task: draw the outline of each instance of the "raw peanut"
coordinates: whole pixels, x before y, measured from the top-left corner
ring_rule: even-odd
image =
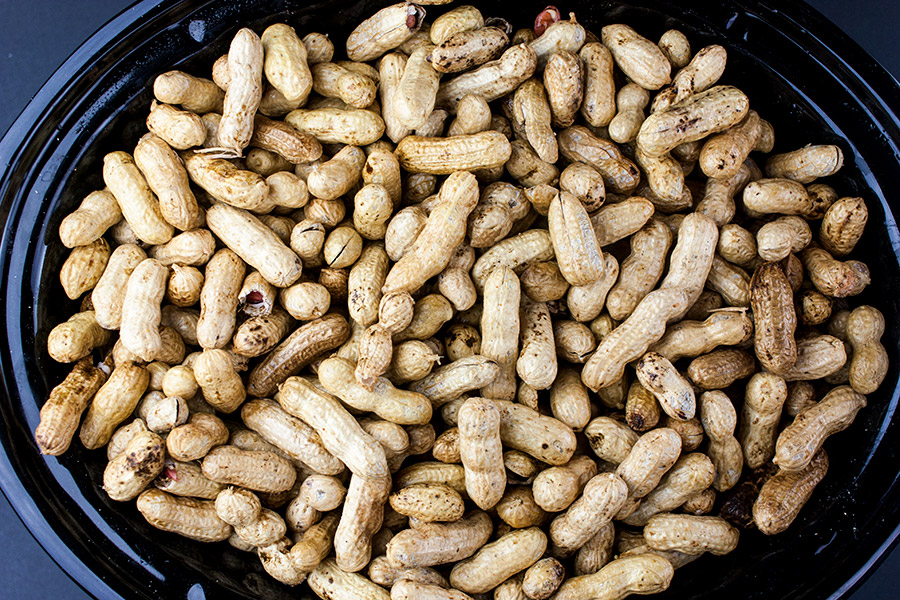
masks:
[[[77,428],[81,415],[107,378],[103,371],[92,366],[91,358],[85,358],[76,363],[72,370],[60,384],[54,387],[40,411],[40,422],[34,432],[36,442],[42,454],[59,456],[67,450]]]
[[[521,326],[522,348],[516,363],[516,370],[520,378],[529,385],[538,390],[549,388],[556,378],[557,374],[557,366],[556,351],[550,314],[546,304],[542,303],[535,303],[523,308],[521,318]]]
[[[228,439],[228,431],[223,422],[212,414],[202,413],[195,413],[190,418],[188,423],[177,427],[170,431],[166,439],[167,452],[174,459],[185,462],[202,459],[214,447],[226,443]]]
[[[199,270],[194,267],[174,264],[170,275],[165,293],[165,298],[175,306],[184,307],[194,306],[199,300],[203,282],[203,275]]]
[[[605,199],[605,187],[602,176],[594,168],[587,164],[576,162],[566,167],[560,175],[559,188],[576,196],[581,202],[589,213],[596,211],[601,207]]]
[[[172,70],[157,76],[153,84],[153,92],[156,99],[162,103],[176,105],[180,105],[186,110],[201,114],[221,111],[224,97],[224,92],[209,79],[199,78],[177,70]]]
[[[510,143],[511,153],[505,164],[506,169],[510,176],[524,186],[534,186],[554,183],[558,179],[559,171],[555,165],[542,161],[526,141],[518,139]]]
[[[689,452],[697,449],[702,443],[704,439],[704,432],[703,427],[699,419],[695,417],[687,420],[682,420],[666,415],[663,419],[663,426],[674,430],[681,437],[682,443],[682,451]]]
[[[243,28],[236,33],[230,45],[227,61],[228,73],[228,84],[224,100],[222,116],[217,133],[218,142],[226,151],[240,157],[249,143],[253,133],[253,118],[262,100],[262,78],[264,62],[264,49],[259,37],[251,29]]]
[[[252,546],[260,547],[264,547],[274,543],[283,538],[286,532],[286,525],[280,515],[263,507],[257,519],[247,526],[240,527],[235,527],[235,535],[240,538],[243,542]]]
[[[657,487],[645,497],[635,511],[630,514],[623,522],[635,526],[644,526],[655,514],[668,512],[677,508],[694,495],[707,489],[713,482],[716,475],[716,468],[711,460],[705,454],[693,453],[682,456],[660,481]],[[736,474],[740,476],[740,468]]]
[[[588,124],[595,127],[606,127],[614,117],[616,112],[615,98],[616,94],[613,73],[614,64],[612,55],[607,47],[597,42],[589,42],[583,46],[578,55],[584,63],[584,100],[581,107],[581,112]]]
[[[487,131],[470,135],[460,135],[450,138],[428,138],[416,136],[408,136],[399,143],[396,152],[401,165],[406,171],[444,175],[463,170],[474,170],[502,166],[510,157],[511,149],[508,140],[500,133],[493,131]]]
[[[408,433],[399,425],[390,422],[372,418],[367,418],[360,421],[363,430],[371,436],[382,446],[389,461],[393,459],[401,460],[400,456],[404,457],[409,450],[410,444],[410,439]]]
[[[635,431],[643,433],[655,427],[659,421],[660,415],[660,407],[654,395],[638,382],[633,382],[629,388],[625,408],[625,421]]]
[[[400,204],[402,191],[401,172],[398,160],[391,150],[376,150],[369,153],[362,174],[363,181],[367,185],[377,184],[383,186],[388,192],[394,208]]]
[[[575,436],[570,428],[555,418],[543,416],[535,410],[525,406],[506,401],[498,400],[494,402],[500,412],[500,435],[504,444],[510,448],[521,451],[551,465],[559,465],[570,461],[575,449]]]
[[[704,390],[727,388],[736,381],[751,376],[756,370],[755,358],[749,353],[740,349],[722,349],[701,356],[693,360],[688,367],[687,374],[693,383]]]
[[[588,598],[622,598],[633,593],[642,594],[651,594],[664,591],[669,587],[674,573],[673,565],[665,558],[653,553],[617,558],[593,574],[572,578],[565,581],[554,596],[555,600],[582,600]]]
[[[721,227],[725,227],[734,217],[736,210],[734,199],[735,194],[743,188],[750,179],[751,171],[745,162],[733,177],[725,179],[708,178],[704,190],[703,197],[696,207],[696,211],[710,217]]]
[[[530,488],[526,486],[510,487],[495,507],[498,517],[506,524],[513,528],[518,529],[539,525],[544,522],[546,514],[535,502]]]
[[[376,83],[368,77],[350,70],[338,64],[330,62],[325,62],[312,65],[311,70],[314,91],[327,98],[335,98],[354,108],[363,109],[371,105],[375,98],[377,89]]]
[[[575,52],[564,50],[552,53],[547,60],[543,76],[543,83],[546,90],[549,106],[551,111],[553,124],[558,127],[567,127],[572,125],[582,103],[584,92],[583,68],[581,61]]]
[[[197,541],[206,542],[224,541],[232,534],[232,528],[217,516],[213,502],[169,495],[159,490],[151,489],[141,493],[137,500],[137,509],[153,527],[184,536]]]
[[[285,170],[272,173],[265,179],[269,190],[269,200],[279,207],[292,208],[300,208],[306,205],[309,199],[309,195],[305,182],[289,171]],[[276,232],[281,240],[286,243],[290,240],[290,232],[294,224],[292,220],[282,229],[286,232],[282,233],[271,224],[279,222],[266,219],[260,219]]]
[[[75,314],[66,321],[54,327],[48,336],[47,345],[48,353],[53,360],[62,363],[74,362],[89,356],[93,350],[106,344],[110,338],[110,334],[98,324],[93,311],[86,311]]]
[[[766,176],[774,178],[787,178],[803,184],[810,184],[818,178],[834,175],[843,166],[843,154],[839,146],[829,145],[810,145],[792,152],[770,156],[766,162],[765,168]]]
[[[797,346],[794,336],[796,325],[796,316],[791,289],[784,274],[776,263],[766,263],[757,267],[751,282],[751,306],[756,325],[754,343],[756,355],[764,367],[774,373],[783,373],[789,370],[797,360]]]
[[[778,424],[784,403],[787,398],[787,385],[782,377],[769,373],[758,373],[749,380],[746,388],[744,404],[741,417],[741,425],[739,437],[747,466],[753,470],[766,463],[774,456]]]
[[[659,40],[658,45],[674,68],[681,68],[687,65],[691,58],[691,49],[690,44],[686,36],[680,30],[672,29],[665,32]]]
[[[684,185],[684,171],[682,165],[668,154],[658,157],[649,156],[638,147],[635,150],[635,160],[647,175],[647,184],[638,188],[635,193],[642,194],[652,201],[656,207],[665,212],[673,212],[689,208],[692,204],[691,191]]]
[[[453,361],[473,356],[480,352],[481,335],[478,329],[469,325],[455,324],[450,326],[444,339],[444,344],[448,360]],[[525,354],[523,342],[523,350],[522,354]],[[521,372],[518,376],[522,377]]]
[[[871,281],[869,270],[865,264],[859,261],[853,260],[842,262],[835,259],[825,250],[816,246],[812,246],[804,250],[800,255],[803,265],[809,273],[809,277],[815,288],[825,295],[840,298],[859,294]]]
[[[521,479],[521,482],[526,483],[532,482],[537,473],[541,470],[542,466],[539,462],[526,454],[517,450],[509,450],[504,453],[504,464],[507,470]],[[513,479],[511,476],[507,478],[511,484]]]
[[[656,285],[663,273],[665,265],[665,260],[672,243],[672,235],[668,227],[658,219],[650,219],[645,226],[630,238],[631,253],[622,264],[618,281],[610,291],[607,300],[607,308],[611,316],[617,320],[623,320],[628,317],[637,305]]]
[[[266,28],[261,37],[261,41],[265,54],[263,68],[267,81],[288,100],[294,102],[304,102],[312,88],[312,78],[307,61],[307,50],[304,44],[298,37],[293,28],[285,24],[275,24]]]
[[[488,102],[498,99],[517,88],[519,84],[531,77],[537,67],[538,57],[534,49],[525,44],[519,44],[506,49],[499,59],[484,64],[477,68],[440,85],[435,103],[454,112],[462,97],[468,94],[476,94],[482,96]],[[441,47],[445,51],[435,50],[439,55],[431,58],[434,63],[451,66],[462,58],[452,58],[446,50],[452,50],[445,45]],[[465,39],[459,47],[464,47]],[[452,38],[448,43],[453,44]]]
[[[322,156],[322,148],[320,142],[310,134],[298,131],[290,125],[281,121],[273,120],[257,114],[254,119],[254,129],[250,144],[256,147],[274,153],[288,162],[288,167],[282,170],[290,170],[290,165],[317,161]],[[250,164],[250,155],[248,154],[247,163]]]
[[[455,73],[467,70],[484,64],[496,58],[506,47],[509,41],[506,33],[498,27],[489,26],[467,31],[461,31],[455,33],[432,50],[429,59],[433,68],[440,73]]]
[[[322,562],[331,550],[335,531],[339,517],[334,514],[324,516],[322,520],[308,528],[303,534],[301,540],[291,548],[290,553],[291,560],[297,570],[304,571],[313,569]]]
[[[247,403],[242,407],[241,416],[245,424],[260,435],[264,439],[293,460],[299,461],[313,470],[324,475],[337,475],[343,470],[343,464],[326,450],[319,436],[304,422],[290,415],[275,402],[265,399],[257,399]]]
[[[184,424],[188,418],[188,407],[185,400],[180,397],[167,397],[159,390],[148,393],[138,405],[137,413],[146,423],[149,430],[159,434],[165,434],[175,427]]]
[[[706,552],[717,555],[727,554],[736,548],[739,536],[738,530],[719,517],[663,514],[652,517],[644,530],[644,539],[652,549],[666,551],[676,551],[691,555],[697,555]]]
[[[710,439],[708,453],[715,466],[715,480],[712,485],[716,490],[721,492],[730,489],[736,485],[741,474],[743,466],[743,456],[741,447],[734,435],[737,419],[736,412],[730,400],[723,392],[705,392],[700,398],[701,418],[705,431]]]
[[[307,178],[307,185],[310,193],[317,198],[328,200],[334,200],[346,193],[359,181],[366,158],[365,154],[360,148],[353,146],[346,146],[331,159],[316,166]]]
[[[194,266],[201,266],[206,264],[214,254],[216,241],[212,234],[207,229],[192,229],[174,237],[166,244],[152,247],[149,251],[150,257],[167,266],[178,264]]]
[[[559,132],[558,137],[559,151],[568,161],[585,163],[597,170],[602,176],[609,191],[618,194],[629,194],[637,185],[641,176],[634,163],[623,155],[616,145],[611,141],[596,136],[587,128],[576,124]]]
[[[742,199],[746,208],[758,214],[769,214],[774,213],[788,215],[798,215],[806,218],[810,217],[814,208],[812,200],[803,185],[788,179],[769,178],[752,181],[744,188]]]
[[[625,424],[608,417],[597,417],[588,424],[584,431],[586,437],[593,451],[600,459],[618,466],[625,460],[640,437]]]
[[[474,355],[466,358],[461,358],[435,370],[428,376],[410,386],[411,390],[426,395],[431,401],[433,407],[437,408],[460,397],[466,392],[478,389],[491,382],[496,378],[500,371],[500,367],[496,362],[481,355]]]
[[[164,244],[172,237],[174,229],[162,216],[158,200],[137,167],[132,156],[125,152],[114,152],[104,156],[103,177],[108,189],[114,196],[125,219],[139,239],[149,244]]]
[[[784,413],[792,417],[796,417],[800,412],[816,403],[815,397],[816,395],[814,387],[811,383],[804,381],[791,382],[788,386],[788,397],[784,404]]]
[[[322,262],[321,252],[324,245],[325,237],[325,227],[321,222],[317,222],[310,219],[304,219],[296,224],[291,231],[290,244],[291,249],[299,256],[305,266],[319,266]]]
[[[553,198],[559,193],[554,187],[548,184],[538,184],[523,191],[524,195],[536,212],[542,216],[546,216],[549,210],[549,205]]]
[[[547,538],[541,530],[535,527],[525,529],[515,530],[484,546],[472,557],[456,564],[450,573],[450,582],[452,586],[468,593],[481,593],[493,589],[509,577],[527,568],[536,562],[545,551],[547,544]]]
[[[361,325],[368,326],[378,321],[378,308],[382,298],[381,289],[388,270],[388,257],[383,246],[379,244],[370,244],[364,248],[359,258],[350,271],[348,282],[348,311],[352,319]]]
[[[446,266],[452,251],[461,243],[465,233],[466,218],[477,202],[478,196],[477,182],[472,174],[457,172],[450,176],[442,187],[440,193],[441,203],[428,218],[425,226],[410,248],[389,272],[382,290],[385,293],[400,291],[414,291],[420,288],[426,280],[441,272]]]
[[[801,411],[792,423],[779,434],[773,461],[782,471],[797,472],[802,471],[808,467],[816,454],[821,448],[826,438],[849,427],[860,409],[866,406],[866,398],[848,386],[842,386],[833,389],[817,403]]]
[[[273,453],[264,451],[246,451],[236,447],[225,445],[213,449],[203,458],[202,467],[204,475],[211,480],[220,483],[240,486],[252,490],[262,492],[277,492],[290,489],[295,482],[296,474],[294,467],[289,461]]]
[[[534,478],[533,487],[534,501],[544,510],[550,512],[559,512],[565,510],[578,498],[588,481],[597,474],[597,467],[595,462],[586,456],[579,456],[574,458],[566,464],[549,468],[542,471]]]
[[[684,420],[693,418],[696,407],[696,400],[693,390],[688,382],[681,376],[668,359],[658,353],[650,352],[642,357],[635,366],[637,376],[642,386],[655,395],[664,411],[673,418]]]
[[[385,121],[373,111],[362,109],[320,108],[308,110],[294,110],[286,115],[285,121],[300,132],[311,135],[322,143],[341,143],[360,146],[371,144],[378,140],[385,131]]]
[[[451,427],[436,438],[432,451],[434,458],[439,461],[450,464],[455,463],[460,463],[461,459],[459,447],[459,431],[458,427]]]
[[[613,410],[620,410],[624,409],[629,385],[628,376],[624,375],[623,377],[615,382],[610,386],[597,390],[597,396],[603,406]]]
[[[526,138],[541,160],[550,163],[555,163],[558,158],[558,148],[555,134],[551,126],[551,110],[543,84],[535,78],[531,78],[520,85],[514,93],[513,106],[513,113],[515,121],[522,126],[526,134]]]
[[[253,270],[244,280],[240,291],[238,295],[239,305],[242,311],[246,314],[252,317],[269,315],[272,311],[275,303],[277,291],[275,287],[266,281],[259,272]]]
[[[136,418],[131,422],[118,428],[111,437],[106,449],[107,459],[111,461],[123,453],[128,444],[134,437],[140,433],[148,431],[146,425],[142,419]]]
[[[391,487],[390,477],[367,478],[354,474],[351,478],[340,521],[335,532],[334,545],[336,558],[342,571],[353,572],[363,569],[368,563],[371,556],[372,537],[381,527],[384,509]]]
[[[440,45],[455,34],[464,31],[476,30],[484,26],[484,20],[480,11],[476,8],[472,6],[464,5],[451,10],[437,18],[432,24],[430,31],[430,38],[432,43],[436,45]]]
[[[190,179],[217,200],[237,208],[267,212],[273,205],[268,198],[268,186],[262,176],[251,171],[242,170],[227,160],[195,152],[182,154],[185,167]]]
[[[220,349],[206,349],[194,360],[193,369],[195,378],[203,393],[204,399],[218,410],[228,413],[233,412],[242,404],[246,397],[244,386],[240,377],[234,368],[229,353]]]
[[[419,593],[430,593],[432,585],[443,592],[448,593],[443,588],[449,587],[449,582],[437,571],[429,567],[422,567],[402,568],[392,565],[386,556],[377,556],[370,564],[368,571],[369,578],[374,582],[385,587],[401,589],[407,584],[417,586],[412,590]],[[419,586],[429,586],[429,590],[425,590]],[[458,596],[451,596],[455,600],[459,600]],[[456,590],[455,594],[463,594]],[[383,528],[379,533],[387,529]],[[372,552],[377,553],[374,548]]]
[[[682,288],[687,292],[689,305],[695,303],[705,283],[715,258],[715,249],[718,239],[718,230],[713,220],[699,213],[690,213],[684,220],[679,229],[676,244],[671,253],[669,263],[669,269],[659,288]],[[683,316],[687,309],[678,315]]]
[[[257,317],[252,317],[240,325],[235,332],[232,341],[232,351],[240,356],[253,357],[264,354],[274,347],[288,332],[293,323],[292,318],[283,310],[276,307],[271,314]]]
[[[628,143],[634,140],[645,117],[643,110],[649,102],[649,93],[637,83],[631,83],[622,87],[616,95],[617,115],[609,122],[609,135],[612,140],[618,143]]]
[[[580,286],[571,286],[566,297],[566,304],[573,319],[583,322],[590,321],[598,317],[604,307],[607,300],[607,294],[619,278],[619,267],[618,262],[612,254],[606,253],[604,257],[604,263],[603,276],[595,282]]]
[[[200,498],[208,500],[214,500],[224,486],[208,479],[204,476],[200,467],[193,463],[187,463],[166,459],[162,471],[153,482],[155,487],[170,494],[178,496]]]
[[[321,522],[322,515],[319,511],[311,507],[297,495],[288,505],[285,511],[285,519],[289,529],[296,534],[302,534],[314,527],[317,522]],[[329,546],[329,553],[331,549]]]
[[[602,27],[602,42],[609,50],[617,65],[626,75],[630,79],[647,90],[656,90],[671,81],[671,65],[665,55],[659,47],[637,33],[627,25],[615,24]]]
[[[412,317],[407,327],[394,334],[393,338],[395,342],[404,341],[408,339],[427,339],[435,335],[445,323],[453,317],[453,308],[449,301],[440,294],[430,294],[415,303]]]
[[[247,394],[257,397],[267,397],[276,390],[277,386],[306,366],[323,353],[336,348],[346,341],[350,334],[349,325],[343,317],[335,313],[330,313],[298,328],[273,349],[251,372],[247,384]]]
[[[660,156],[682,143],[699,140],[737,124],[745,117],[749,109],[749,101],[744,93],[731,86],[715,86],[703,92],[697,93],[675,104],[666,110],[652,113],[643,123],[636,138],[637,145],[650,156]]]
[[[727,261],[746,268],[752,267],[757,255],[756,238],[746,229],[738,225],[729,223],[721,226],[717,249],[718,254]]]
[[[786,381],[805,380],[813,380],[826,377],[838,371],[847,361],[847,355],[844,342],[834,336],[826,335],[814,336],[799,341],[797,345],[798,352],[796,361],[793,366],[782,374]]]
[[[481,398],[471,398],[461,407],[458,415],[460,438],[459,444],[461,460],[465,469],[466,490],[470,498],[482,509],[490,509],[500,500],[505,489],[506,477],[502,457],[502,447],[500,437],[500,415],[493,401]]]
[[[434,203],[425,203],[425,201],[430,199],[434,201],[437,179],[436,175],[428,173],[412,173],[407,178],[402,187],[403,191],[403,199],[408,203],[413,203],[418,204],[429,215]]]
[[[131,363],[124,363],[114,368],[107,381],[101,386],[94,396],[79,432],[79,436],[83,445],[89,449],[100,448],[108,442],[115,428],[133,412],[144,393],[149,382],[149,373],[145,368]]]
[[[378,307],[378,322],[393,335],[398,334],[410,326],[416,315],[415,310],[416,304],[411,295],[407,292],[391,292],[383,296]],[[429,302],[418,302],[419,306],[427,305]]]
[[[358,25],[348,37],[346,43],[347,56],[350,60],[363,62],[372,60],[397,47],[407,40],[419,29],[426,13],[422,8],[411,2],[403,2],[382,9],[375,14]]]
[[[615,527],[611,521],[582,546],[577,552],[574,561],[575,575],[589,575],[597,572],[610,561],[613,555],[613,546],[615,535]]]
[[[352,227],[343,226],[335,229],[328,235],[323,246],[323,257],[326,263],[330,268],[339,269],[350,267],[357,259],[361,252],[363,243],[361,237]]]
[[[415,529],[407,529],[394,536],[387,546],[387,556],[390,563],[403,567],[422,567],[456,562],[469,557],[485,544],[489,537],[492,529],[490,518],[482,511],[476,511],[453,523],[425,523]]]
[[[107,189],[92,192],[83,199],[77,209],[64,218],[59,227],[59,233],[60,239],[65,247],[72,248],[89,244],[101,238],[106,231],[122,219],[122,214],[115,196]]]
[[[863,233],[868,217],[868,211],[863,198],[842,198],[830,206],[825,213],[819,232],[819,240],[825,250],[836,256],[845,256],[853,250]]]
[[[559,561],[551,557],[547,557],[532,565],[525,573],[522,585],[523,591],[527,597],[536,600],[545,600],[553,594],[563,581],[565,577],[565,569]]]
[[[484,287],[484,310],[481,322],[481,354],[499,364],[500,372],[495,379],[480,391],[485,397],[511,401],[515,396],[516,383],[515,379],[518,354],[520,289],[518,278],[511,269],[502,266],[492,271],[487,277]]]
[[[181,110],[173,106],[152,101],[150,112],[146,120],[146,125],[151,134],[159,138],[174,149],[185,150],[189,148],[202,145],[206,136],[206,128],[198,115],[188,110]]]
[[[162,340],[159,330],[161,319],[160,304],[165,292],[168,269],[155,259],[146,259],[135,268],[128,280],[123,301],[120,337],[122,344],[141,360],[152,361],[162,349]]]
[[[220,519],[235,527],[246,527],[259,519],[262,507],[258,496],[249,490],[238,488],[230,487],[225,489],[216,496],[215,501],[216,512]]]
[[[196,199],[190,189],[188,176],[181,160],[165,141],[152,133],[148,133],[139,140],[134,151],[134,161],[146,180],[148,186],[158,199],[160,212],[163,218],[178,229],[187,230],[197,225],[199,217],[199,209]]]
[[[238,296],[244,275],[244,264],[237,254],[227,249],[222,249],[215,254],[206,266],[204,284],[200,295],[201,315],[197,325],[197,337],[203,348],[221,348],[231,340],[235,322],[235,315],[238,303]]]
[[[875,392],[884,380],[887,372],[889,360],[885,349],[880,340],[884,332],[884,318],[880,311],[870,306],[860,306],[852,311],[847,319],[846,332],[847,338],[853,349],[853,354],[849,366],[849,383],[855,391],[861,394],[869,394]]]
[[[641,301],[627,320],[618,327],[598,345],[597,349],[585,365],[582,374],[582,380],[592,391],[609,386],[621,379],[626,364],[644,354],[649,346],[661,338],[668,320],[684,313],[689,305],[687,294],[683,288],[669,287],[651,292]]]
[[[828,470],[829,462],[826,452],[820,449],[804,469],[797,472],[780,470],[763,484],[753,505],[753,520],[761,532],[767,535],[774,535],[787,529],[794,520]]]
[[[742,165],[756,145],[760,134],[760,119],[758,113],[750,110],[744,120],[729,129],[710,138],[703,145],[699,159],[699,164],[704,174],[711,178],[727,179],[736,175]]]
[[[675,431],[666,427],[656,429],[642,435],[633,446],[627,457],[617,467],[616,474],[624,480],[628,487],[627,499],[620,506],[621,510],[616,518],[627,518],[637,507],[637,500],[644,497],[656,488],[660,480],[675,463],[681,453],[682,445],[681,436]]]
[[[674,104],[679,103],[692,95],[706,90],[718,81],[725,69],[727,58],[727,51],[720,45],[711,45],[701,49],[686,66],[680,69],[672,80],[672,85],[661,90],[654,99],[650,109],[653,113],[667,110]]]
[[[537,70],[543,70],[552,55],[559,52],[568,52],[577,53],[585,43],[586,31],[574,18],[574,13],[570,13],[570,19],[557,21],[553,23],[537,38],[528,44],[537,54]]]
[[[123,217],[120,221],[108,230],[111,241],[118,245],[127,244],[137,245],[143,243],[138,238],[133,229]]]
[[[358,232],[367,239],[375,240],[384,239],[387,229],[387,223],[391,216],[393,208],[393,203],[387,189],[379,184],[367,184],[354,196],[353,224]]]
[[[582,546],[602,529],[616,514],[621,509],[629,495],[629,488],[625,481],[614,473],[601,473],[588,481],[580,498],[573,503],[565,513],[554,519],[550,527],[550,536],[554,546],[554,551],[561,556],[568,556]]]
[[[553,331],[558,355],[569,362],[579,364],[589,359],[596,346],[596,341],[590,329],[583,323],[567,320],[560,320],[554,323]]]
[[[330,61],[334,52],[334,45],[326,34],[315,32],[308,34],[301,39],[307,52],[307,63],[310,65]]]
[[[716,492],[711,488],[696,494],[687,500],[681,507],[686,513],[698,516],[709,514],[713,509],[716,499]]]
[[[396,511],[424,522],[445,521],[456,521],[463,516],[464,510],[463,500],[459,493],[446,485],[436,484],[420,484],[403,488],[390,496],[390,505]]]
[[[794,216],[785,216],[764,225],[757,233],[757,244],[759,256],[767,262],[777,262],[785,258],[790,254],[799,252],[811,242],[812,236],[809,226],[804,219]]]
[[[625,238],[640,230],[648,222],[654,211],[654,206],[650,201],[640,197],[632,197],[624,201],[603,206],[590,217],[593,228],[600,246],[606,246]]]
[[[426,121],[433,110],[440,83],[440,75],[432,66],[428,59],[433,47],[426,45],[415,50],[409,57],[392,99],[392,109],[393,115],[401,125],[411,130],[421,127]]]
[[[571,285],[585,285],[595,282],[603,276],[604,260],[599,244],[586,210],[575,196],[564,191],[550,204],[548,216],[549,229],[560,271]]]
[[[412,599],[429,600],[471,600],[470,596],[457,590],[447,589],[438,585],[425,583],[415,582],[407,579],[403,579],[396,582],[391,588],[391,596],[392,600],[408,600]]]
[[[438,275],[438,291],[449,300],[456,310],[469,310],[477,300],[477,291],[470,277],[469,273],[475,261],[475,252],[471,245],[463,243],[457,247],[444,271]]]
[[[694,357],[708,353],[720,345],[735,345],[748,341],[753,331],[753,322],[746,310],[724,310],[713,313],[706,321],[682,321],[670,327],[660,341],[650,347],[651,351],[659,353],[673,362],[683,357]]]
[[[319,597],[337,600],[391,600],[388,592],[365,577],[354,572],[348,572],[340,566],[334,559],[329,558],[324,560],[309,574],[308,581],[310,587]],[[395,6],[403,6],[408,5],[415,7],[411,2]]]

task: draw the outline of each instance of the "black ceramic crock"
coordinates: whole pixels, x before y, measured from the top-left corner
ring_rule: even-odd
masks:
[[[172,599],[289,598],[312,596],[305,586],[292,591],[264,574],[257,558],[222,543],[207,546],[150,528],[131,503],[113,503],[99,487],[106,452],[87,452],[76,442],[60,459],[40,456],[32,437],[41,403],[67,370],[50,360],[45,350],[48,331],[76,309],[63,293],[56,277],[65,252],[56,233],[60,221],[89,191],[102,187],[101,164],[105,152],[132,148],[142,131],[154,76],[175,67],[204,75],[241,25],[257,29],[283,20],[301,31],[329,32],[335,40],[344,40],[350,27],[389,2],[340,0],[317,2],[213,0],[157,3],[151,0],[135,4],[98,31],[55,73],[0,142],[0,221],[0,316],[7,343],[0,345],[2,384],[0,440],[0,484],[15,509],[42,546],[69,575],[96,598]],[[900,532],[900,422],[891,422],[898,404],[900,239],[891,207],[900,195],[900,87],[876,62],[823,17],[798,0],[632,1],[601,0],[560,5],[593,31],[610,22],[625,22],[654,39],[671,26],[686,31],[695,50],[714,42],[727,47],[730,61],[723,82],[737,85],[749,94],[752,107],[776,126],[776,151],[789,151],[809,142],[839,144],[847,158],[842,172],[830,182],[843,194],[864,196],[871,211],[867,235],[856,254],[870,265],[874,282],[859,300],[880,307],[889,324],[884,339],[892,364],[883,388],[873,395],[851,429],[827,441],[831,471],[787,533],[769,539],[756,531],[744,533],[738,549],[726,557],[704,557],[679,571],[664,598],[764,598],[768,600],[837,598],[847,595],[890,548]],[[486,16],[505,16],[517,27],[527,26],[548,0],[486,0],[478,4]],[[433,17],[445,8],[425,7]]]

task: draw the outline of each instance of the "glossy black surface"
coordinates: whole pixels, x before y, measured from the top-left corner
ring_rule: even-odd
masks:
[[[104,463],[102,452],[85,452],[76,445],[61,459],[39,457],[31,437],[45,393],[65,374],[43,351],[48,330],[72,311],[50,273],[56,273],[63,256],[55,232],[60,219],[58,206],[71,207],[88,191],[100,186],[99,165],[104,152],[134,146],[149,95],[147,81],[188,55],[186,71],[205,72],[239,24],[273,22],[278,11],[300,30],[329,30],[339,39],[347,33],[342,23],[354,23],[373,11],[372,4],[333,3],[305,6],[291,2],[207,3],[183,7],[141,3],[111,23],[64,65],[0,144],[0,164],[11,164],[0,182],[0,214],[5,224],[0,256],[4,325],[10,344],[0,352],[5,392],[12,401],[2,403],[0,481],[23,519],[58,562],[96,597],[155,598],[297,597],[261,574],[258,562],[223,545],[199,545],[149,528],[131,505],[113,504],[97,486]],[[779,151],[805,143],[841,140],[848,163],[834,184],[843,194],[860,193],[870,202],[869,244],[859,252],[872,264],[874,284],[863,298],[895,316],[898,290],[897,229],[883,199],[896,197],[899,129],[892,107],[900,107],[900,92],[887,75],[832,26],[796,3],[697,3],[687,10],[655,2],[633,2],[627,10],[610,1],[578,9],[579,20],[588,25],[616,20],[640,24],[640,31],[651,37],[671,26],[683,27],[696,47],[715,41],[729,47],[730,63],[725,80],[749,91],[754,107],[777,126]],[[874,396],[852,429],[828,441],[833,469],[793,528],[775,539],[747,533],[737,552],[725,558],[704,558],[679,572],[667,597],[745,597],[820,598],[847,590],[897,533],[898,513],[897,467],[898,425],[887,423],[897,406],[897,368],[893,367],[883,390]],[[528,2],[514,5],[523,26],[544,3]],[[897,365],[897,332],[890,327],[884,341]],[[510,14],[509,4],[488,3],[499,14]],[[653,11],[662,6],[665,14],[681,13],[678,20]]]

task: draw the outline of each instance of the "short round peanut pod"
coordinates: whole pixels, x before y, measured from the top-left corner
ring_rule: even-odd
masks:
[[[565,576],[565,568],[556,558],[548,557],[540,560],[526,570],[522,584],[522,591],[529,598],[536,600],[545,600],[553,594],[561,584]]]
[[[228,487],[220,492],[215,499],[216,512],[221,519],[234,527],[246,527],[258,519],[262,508],[260,501],[256,494],[248,490],[234,487]]]

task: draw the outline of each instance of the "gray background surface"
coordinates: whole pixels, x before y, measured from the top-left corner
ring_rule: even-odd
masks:
[[[127,0],[30,0],[26,1],[0,0],[0,132],[4,132],[44,82],[67,57],[100,26],[131,3]],[[0,598],[15,598],[19,600],[44,600],[49,599],[81,600],[89,597],[61,571],[24,528],[4,497],[0,494],[0,579],[3,583]],[[900,78],[900,51],[897,44],[897,31],[900,24],[900,0],[864,0],[857,2],[842,0],[806,0],[834,22],[886,67],[896,78]],[[852,596],[852,600],[895,600],[900,597],[900,549],[896,549]]]

